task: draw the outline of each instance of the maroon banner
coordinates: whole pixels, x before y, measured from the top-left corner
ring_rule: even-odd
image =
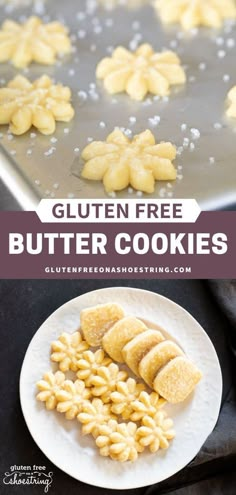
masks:
[[[0,212],[1,235],[0,240],[0,278],[81,278],[102,278],[146,279],[157,278],[161,279],[188,278],[236,278],[236,265],[235,261],[236,245],[235,212],[202,212],[195,223],[144,224],[108,224],[102,223],[90,224],[42,223],[34,212]]]

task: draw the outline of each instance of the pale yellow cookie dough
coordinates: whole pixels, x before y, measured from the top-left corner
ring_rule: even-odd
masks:
[[[167,24],[180,23],[183,29],[189,30],[198,26],[204,26],[216,28],[220,27],[225,19],[236,19],[236,6],[234,0],[156,0],[155,5],[163,22]]]
[[[5,125],[9,124],[9,128],[10,132],[17,135],[21,135],[25,133],[33,126],[39,130],[43,134],[48,135],[54,133],[56,126],[56,121],[70,122],[74,115],[74,111],[70,102],[71,98],[71,92],[69,88],[60,84],[54,84],[48,76],[44,75],[33,82],[22,76],[18,75],[8,83],[6,87],[0,89],[0,125]]]
[[[152,46],[148,44],[142,44],[134,53],[121,46],[115,49],[111,57],[106,57],[98,64],[96,72],[97,79],[103,79],[105,88],[109,94],[113,94],[125,92],[133,99],[139,101],[143,100],[148,93],[155,95],[164,96],[169,94],[171,84],[172,85],[184,84],[186,80],[184,69],[180,66],[180,60],[174,52],[170,51],[166,51],[159,53],[154,52]]]
[[[155,185],[155,181],[162,180],[175,180],[177,175],[176,170],[172,162],[176,156],[176,148],[169,142],[156,143],[154,135],[148,130],[139,134],[130,141],[121,130],[116,129],[107,137],[106,141],[94,141],[85,148],[82,153],[82,157],[86,163],[85,164],[82,171],[82,178],[90,180],[103,181],[104,187],[107,193],[123,190],[130,185],[135,189],[149,194],[154,192]]]
[[[229,92],[227,96],[228,100],[229,106],[226,113],[228,117],[232,118],[236,118],[236,86],[234,86]]]
[[[26,67],[32,62],[49,65],[55,63],[57,55],[70,53],[71,49],[71,44],[65,27],[61,23],[56,21],[45,24],[37,17],[29,17],[22,25],[12,20],[6,20],[2,25],[0,32],[0,62],[11,61],[14,66],[18,68],[22,68]]]

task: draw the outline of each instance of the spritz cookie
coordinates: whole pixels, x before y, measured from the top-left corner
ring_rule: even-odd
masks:
[[[85,148],[82,153],[82,157],[85,162],[82,172],[82,178],[89,180],[102,181],[107,194],[116,191],[120,191],[130,186],[137,190],[150,194],[154,192],[155,186],[155,181],[161,181],[166,180],[171,181],[176,179],[177,173],[172,161],[176,158],[176,147],[169,142],[162,142],[157,144],[154,136],[149,129],[129,139],[120,129],[116,129],[107,137],[106,141],[94,141]]]
[[[130,419],[135,422],[140,421],[143,417],[147,415],[151,417],[155,416],[156,413],[165,405],[167,401],[161,397],[158,393],[154,392],[149,393],[144,390],[140,394],[132,403],[132,412],[130,415]]]
[[[98,435],[96,439],[96,445],[99,447],[101,455],[110,457],[114,460],[122,462],[131,461],[135,461],[138,457],[138,453],[143,451],[144,447],[136,440],[137,432],[137,426],[134,422],[124,423],[119,423],[116,421],[111,421],[106,424],[98,428]]]
[[[109,303],[107,304],[103,304],[93,307],[82,310],[80,315],[81,327],[84,337],[88,344],[95,347],[100,345],[102,340],[103,335],[108,331],[111,326],[124,316],[124,312],[120,305],[113,303]]]
[[[33,126],[43,134],[48,135],[54,133],[56,126],[56,121],[68,122],[74,117],[74,111],[70,102],[71,98],[71,92],[69,88],[60,84],[54,84],[48,76],[44,75],[33,82],[22,76],[18,75],[8,83],[6,87],[0,88],[0,125],[5,125],[9,124],[9,129],[11,133],[18,135],[24,134]]]
[[[82,358],[84,351],[88,350],[89,347],[86,341],[83,340],[80,332],[76,332],[71,334],[64,332],[57,340],[52,342],[51,347],[51,360],[58,363],[60,370],[64,372],[68,371],[69,369],[75,372],[78,370],[78,360]]]
[[[160,449],[168,449],[169,445],[169,441],[175,437],[175,432],[173,428],[173,421],[168,417],[164,411],[158,411],[154,417],[146,416],[142,417],[142,426],[138,429],[137,434],[137,438],[140,444],[143,448],[148,447],[152,453],[156,452]]]
[[[80,423],[82,423],[82,435],[92,434],[95,439],[98,435],[99,431],[99,426],[108,423],[112,419],[116,419],[116,416],[112,414],[110,404],[104,404],[100,398],[95,398],[91,401],[83,401],[81,411],[78,415],[77,418]]]
[[[125,92],[134,100],[140,101],[144,99],[148,93],[160,96],[165,96],[169,94],[171,85],[177,85],[184,84],[186,80],[185,72],[181,65],[179,57],[172,51],[164,51],[160,53],[156,53],[150,44],[142,44],[134,53],[121,46],[116,48],[111,57],[106,57],[98,64],[96,72],[96,78],[104,80],[104,86],[108,93],[112,95],[119,93]]]
[[[140,320],[134,317],[130,316],[131,317],[126,317],[120,320],[114,325],[110,329],[104,336],[102,340],[102,345],[104,349],[111,358],[115,361],[122,363],[124,362],[124,358],[122,352],[122,350],[127,343],[136,336],[141,333],[147,330],[147,326]]]
[[[57,407],[57,411],[65,414],[66,419],[71,420],[75,418],[82,409],[82,405],[85,400],[89,399],[91,395],[91,391],[85,387],[84,381],[78,380],[74,382],[71,380],[66,380],[63,385],[62,389],[56,392]]]
[[[236,86],[234,86],[229,92],[227,96],[228,100],[227,102],[228,104],[229,105],[226,113],[228,117],[232,118],[236,118]]]
[[[144,391],[145,387],[143,383],[137,383],[135,379],[130,377],[125,381],[121,381],[116,384],[116,391],[111,393],[110,398],[113,403],[111,407],[112,412],[118,415],[122,415],[123,419],[127,420],[131,418],[131,415],[133,411],[132,404],[135,400],[139,398],[140,394]]]
[[[56,408],[58,402],[56,396],[57,392],[62,390],[65,380],[65,375],[60,370],[54,373],[52,371],[45,373],[42,380],[38,381],[36,385],[39,391],[39,392],[36,396],[37,401],[45,402],[46,409],[51,410]]]
[[[95,352],[89,350],[85,351],[82,356],[77,363],[78,368],[77,377],[81,380],[85,382],[86,387],[92,387],[92,380],[97,373],[97,370],[101,368],[101,367],[105,367],[109,366],[112,362],[111,360],[105,353],[102,349],[99,349]]]
[[[11,20],[6,20],[2,25],[0,32],[0,62],[10,61],[15,67],[20,68],[26,67],[32,62],[43,64],[54,64],[58,55],[62,55],[70,53],[71,49],[71,45],[66,28],[61,23],[56,21],[45,24],[37,17],[34,16],[29,18],[21,24]]]
[[[155,5],[163,22],[167,24],[180,23],[183,29],[189,30],[198,26],[203,26],[217,28],[221,27],[225,19],[236,19],[236,8],[234,0],[160,0],[156,0]]]
[[[124,370],[120,370],[116,363],[112,363],[107,366],[103,366],[97,369],[96,373],[91,379],[91,383],[92,387],[91,389],[92,395],[97,397],[101,397],[104,403],[111,402],[111,393],[118,389],[116,388],[123,385],[121,384],[128,379],[128,373]]]

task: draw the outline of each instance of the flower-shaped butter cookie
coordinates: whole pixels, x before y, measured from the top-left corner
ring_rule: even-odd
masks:
[[[229,106],[226,113],[227,113],[227,116],[231,118],[236,118],[236,86],[235,86],[229,91],[228,96],[228,100]]]
[[[123,385],[128,376],[127,372],[123,370],[119,370],[119,368],[116,363],[112,363],[107,366],[103,366],[97,369],[95,376],[91,378],[91,385],[93,385],[91,390],[93,395],[97,397],[101,397],[104,403],[110,402],[111,398],[111,393]]]
[[[158,393],[154,392],[150,393],[150,394],[145,391],[142,391],[137,399],[132,402],[132,409],[133,411],[130,415],[130,419],[133,421],[139,421],[145,416],[149,416],[154,417],[159,409],[163,407],[166,403],[166,400],[160,397]]]
[[[78,370],[78,366],[77,362],[82,358],[84,351],[88,350],[88,346],[87,342],[82,339],[80,332],[76,332],[72,334],[69,334],[65,332],[56,341],[52,342],[51,347],[52,351],[51,358],[52,361],[59,363],[59,367],[61,371],[65,372],[69,370],[69,369],[75,372]]]
[[[71,96],[71,92],[69,88],[58,84],[53,84],[52,80],[46,75],[42,76],[32,83],[25,77],[18,75],[13,80],[8,83],[7,87],[0,88],[0,125],[10,124],[9,129],[13,134],[20,135],[25,133],[33,126],[37,128],[42,134],[51,134],[55,131],[56,121],[68,122],[74,117],[74,111],[70,103]]]
[[[102,400],[98,398],[95,398],[91,401],[84,401],[82,405],[82,410],[77,416],[78,421],[82,424],[82,432],[84,435],[91,434],[96,438],[99,432],[98,427],[101,425],[106,424],[112,419],[116,419],[116,417],[112,414],[111,409],[109,404],[104,404]]]
[[[118,382],[116,386],[116,391],[112,392],[110,397],[113,404],[111,408],[112,412],[118,415],[122,415],[123,418],[127,420],[131,418],[131,414],[133,413],[132,402],[136,400],[140,395],[145,388],[143,384],[137,382],[132,378],[128,378],[127,382]]]
[[[56,392],[56,399],[58,403],[57,406],[57,411],[61,413],[65,413],[66,419],[71,420],[75,418],[82,409],[82,405],[85,400],[89,399],[91,394],[90,390],[86,388],[84,382],[80,380],[77,380],[74,382],[70,380],[66,380],[63,385],[63,389]]]
[[[82,171],[82,177],[89,180],[103,181],[106,192],[121,191],[130,185],[135,189],[148,193],[154,193],[155,181],[162,180],[176,180],[176,170],[172,162],[176,156],[176,148],[170,142],[163,142],[156,144],[154,135],[148,130],[139,134],[130,141],[119,129],[115,129],[107,138],[105,142],[101,141],[95,141],[90,144],[83,150],[82,157],[86,162]]]
[[[44,25],[38,17],[31,17],[21,24],[11,20],[6,20],[3,24],[0,31],[0,62],[5,62],[10,60],[15,67],[19,68],[23,68],[27,66],[33,61],[42,64],[54,64],[56,60],[56,56],[60,54],[68,54],[71,50],[71,44],[67,33],[67,29],[59,22],[52,22]]]
[[[113,459],[121,462],[130,461],[134,461],[138,458],[138,453],[143,451],[144,447],[136,440],[137,430],[137,426],[134,422],[124,423],[111,422],[103,427],[98,428],[98,435],[96,439],[96,443],[100,450],[101,454],[105,456],[109,455]]]
[[[97,370],[102,367],[107,367],[112,362],[110,358],[106,356],[103,350],[100,349],[95,352],[89,351],[89,350],[84,352],[82,358],[77,362],[78,368],[77,377],[81,380],[85,382],[86,387],[92,387],[92,380],[97,373]]]
[[[38,381],[36,385],[39,391],[36,397],[38,401],[45,402],[46,409],[51,410],[56,408],[58,402],[56,396],[57,392],[61,391],[63,387],[65,380],[65,374],[58,370],[55,374],[53,372],[49,372],[44,375],[42,380]]]
[[[169,24],[176,23],[180,23],[183,28],[187,30],[191,29],[197,26],[204,26],[216,28],[220,27],[225,19],[236,18],[236,8],[234,0],[160,0],[156,0],[155,5],[163,22]]]
[[[149,416],[144,416],[142,419],[142,426],[138,429],[137,436],[139,442],[142,447],[149,447],[151,452],[158,452],[159,448],[163,449],[167,449],[169,446],[169,441],[175,437],[175,432],[173,428],[173,421],[169,418],[167,418],[165,411],[159,411],[153,418]]]
[[[160,53],[155,52],[150,44],[142,44],[135,52],[131,52],[123,47],[117,47],[110,58],[106,57],[98,64],[96,72],[97,78],[104,80],[104,85],[109,94],[113,94],[125,92],[133,99],[139,101],[143,100],[148,93],[161,96],[169,95],[170,85],[184,84],[186,80],[185,72],[181,66],[178,56],[173,51],[167,51]]]

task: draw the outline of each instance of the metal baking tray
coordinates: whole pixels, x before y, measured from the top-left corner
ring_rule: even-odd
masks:
[[[73,39],[74,53],[52,67],[33,64],[26,70],[18,71],[9,64],[0,64],[0,85],[4,84],[19,72],[34,80],[45,72],[57,81],[70,86],[76,113],[74,120],[68,124],[58,123],[55,135],[45,137],[33,130],[24,136],[14,137],[7,132],[7,126],[0,126],[0,175],[24,209],[35,208],[40,199],[45,197],[76,198],[107,198],[102,184],[79,179],[82,166],[80,153],[90,140],[103,140],[116,126],[125,128],[136,134],[150,127],[158,141],[169,140],[184,152],[177,156],[178,177],[175,183],[157,183],[155,193],[148,198],[195,198],[203,209],[215,209],[227,207],[236,204],[236,123],[225,119],[225,103],[227,92],[236,82],[236,26],[232,22],[225,25],[222,30],[199,29],[187,34],[183,33],[178,26],[169,28],[162,26],[152,6],[139,0],[135,8],[135,0],[131,2],[132,8],[128,8],[129,1],[115,8],[107,8],[102,0],[69,0],[46,0],[19,6],[0,6],[0,22],[9,17],[19,20],[36,13],[46,21],[58,19],[68,26]],[[187,86],[172,89],[169,101],[150,98],[141,103],[132,101],[124,94],[111,97],[104,91],[102,82],[96,82],[95,71],[98,61],[111,52],[112,48],[120,44],[133,49],[143,42],[150,42],[157,52],[165,48],[176,50],[187,70]],[[117,198],[137,197],[141,193],[126,191],[116,194]],[[197,129],[201,136],[194,140],[195,133],[190,129]],[[111,5],[120,2],[112,0]]]

